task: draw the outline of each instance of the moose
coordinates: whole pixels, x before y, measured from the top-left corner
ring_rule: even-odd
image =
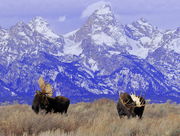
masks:
[[[52,88],[50,84],[46,84],[43,79],[44,78],[40,78],[38,81],[39,85],[41,89],[41,91],[36,91],[36,94],[35,94],[32,106],[32,109],[36,112],[34,113],[39,113],[40,110],[45,110],[46,112],[47,113],[52,112],[57,113],[61,113],[61,114],[65,113],[66,115],[69,106],[70,104],[70,100],[67,98],[63,96],[60,96],[52,97]]]
[[[41,109],[46,111],[46,113],[52,112],[57,113],[58,113],[58,112],[62,114],[63,113],[67,113],[67,110],[69,106],[70,102],[71,101],[67,98],[62,96],[58,96],[53,98],[53,97],[48,96],[45,94],[39,91],[36,91],[36,92],[33,102],[32,109],[37,113],[39,113],[39,109],[40,111]]]
[[[127,93],[122,93],[121,92],[120,97],[117,104],[117,110],[120,117],[120,118],[124,116],[127,116],[128,118],[132,117],[136,117],[137,115],[141,120],[144,111],[145,105],[145,100],[142,96],[138,96],[134,95],[135,94],[130,95]]]

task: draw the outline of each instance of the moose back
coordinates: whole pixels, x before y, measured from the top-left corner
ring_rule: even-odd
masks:
[[[35,94],[32,106],[32,109],[37,113],[39,113],[40,110],[45,110],[47,114],[48,113],[50,112],[59,113],[67,113],[68,108],[70,103],[70,100],[68,98],[61,96],[54,97],[50,97],[43,93],[39,91],[36,91],[36,94]]]

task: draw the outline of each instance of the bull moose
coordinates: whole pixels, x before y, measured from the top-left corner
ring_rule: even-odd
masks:
[[[39,113],[39,110],[45,110],[47,114],[48,113],[50,112],[59,113],[67,113],[68,108],[70,103],[70,100],[67,98],[62,96],[52,97],[46,95],[46,94],[39,91],[36,91],[36,93],[33,101],[32,108],[36,113]]]
[[[70,103],[70,100],[67,98],[63,96],[60,96],[52,97],[52,88],[50,84],[45,83],[43,78],[41,76],[38,81],[39,85],[41,89],[41,91],[36,91],[36,94],[35,94],[32,106],[32,109],[37,113],[39,113],[40,110],[45,110],[47,114],[48,113],[50,112],[59,113],[67,113],[68,108]]]
[[[120,97],[117,104],[117,110],[120,117],[127,116],[128,118],[132,117],[136,117],[137,115],[141,120],[144,111],[145,105],[145,100],[142,96],[138,96],[134,95],[135,94],[130,95],[127,93],[122,93],[121,92]]]

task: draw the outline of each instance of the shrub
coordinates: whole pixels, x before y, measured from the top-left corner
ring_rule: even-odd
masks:
[[[180,106],[177,104],[172,104],[168,103],[162,104],[147,104],[145,108],[144,114],[142,120],[135,118],[127,119],[126,117],[120,119],[117,113],[116,105],[113,101],[106,99],[101,99],[91,103],[83,103],[71,104],[68,111],[68,115],[54,114],[45,114],[43,111],[39,114],[35,114],[32,110],[30,106],[26,105],[21,105],[17,104],[5,106],[0,106],[0,136],[86,136],[148,136],[179,136],[180,132]]]

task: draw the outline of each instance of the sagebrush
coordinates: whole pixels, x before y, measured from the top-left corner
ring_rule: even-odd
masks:
[[[143,115],[143,119],[133,118],[129,119],[125,118],[119,118],[116,108],[116,102],[106,99],[101,99],[91,103],[85,103],[71,104],[68,111],[68,115],[54,114],[46,114],[42,112],[40,114],[36,114],[32,111],[31,106],[27,105],[22,105],[18,104],[5,106],[0,106],[0,136],[180,136],[180,105],[167,103],[163,104],[147,104]]]

